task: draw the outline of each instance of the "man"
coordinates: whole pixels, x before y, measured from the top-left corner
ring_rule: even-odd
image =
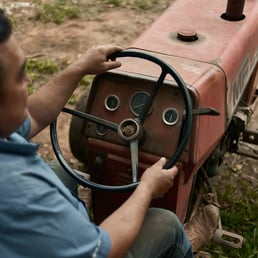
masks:
[[[35,93],[28,97],[27,86],[30,81],[26,73],[26,60],[13,35],[9,21],[1,11],[0,18],[0,165],[0,249],[1,257],[9,258],[22,257],[30,258],[51,257],[85,257],[108,257],[112,258],[127,257],[145,258],[150,257],[192,257],[191,247],[182,226],[174,214],[165,210],[148,208],[152,199],[161,197],[169,190],[178,171],[177,166],[167,170],[161,168],[165,163],[164,157],[145,171],[138,186],[129,199],[117,210],[98,226],[92,223],[82,202],[69,191],[50,168],[37,154],[37,145],[27,141],[34,136],[52,122],[57,116],[76,87],[81,78],[86,74],[98,74],[117,67],[121,65],[117,60],[107,60],[107,56],[122,49],[117,46],[106,45],[89,49],[85,54]]]

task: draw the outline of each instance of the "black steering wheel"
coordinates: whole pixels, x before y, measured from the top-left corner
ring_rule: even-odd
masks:
[[[157,81],[152,89],[148,98],[144,106],[139,115],[135,118],[129,118],[124,120],[117,124],[92,115],[75,110],[64,108],[63,111],[106,127],[117,132],[120,137],[125,141],[129,143],[130,147],[132,170],[132,183],[127,185],[115,186],[105,185],[94,183],[78,174],[66,161],[62,154],[57,138],[56,121],[51,124],[50,129],[51,140],[55,154],[60,163],[65,170],[67,172],[82,185],[95,190],[112,191],[124,191],[133,190],[138,184],[138,144],[143,134],[143,124],[151,108],[153,102],[161,85],[162,85],[167,74],[171,75],[173,77],[181,91],[183,96],[185,107],[184,121],[180,137],[176,151],[169,159],[163,168],[168,169],[174,165],[181,155],[188,141],[192,127],[192,105],[190,95],[186,85],[178,73],[171,67],[160,59],[154,56],[141,51],[125,50],[112,55],[111,59],[123,57],[133,57],[148,60],[158,65],[161,69],[161,73]]]

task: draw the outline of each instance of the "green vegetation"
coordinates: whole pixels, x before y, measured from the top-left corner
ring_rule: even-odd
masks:
[[[243,248],[239,250],[211,243],[205,250],[212,254],[212,258],[258,258],[258,188],[252,182],[252,180],[247,180],[243,176],[244,173],[248,172],[247,167],[241,165],[241,161],[240,159],[235,167],[229,167],[223,170],[223,188],[221,185],[221,181],[217,183],[219,201],[222,207],[221,210],[221,216],[223,225],[223,229],[242,235],[244,238],[244,243]],[[250,174],[250,167],[249,172]]]
[[[28,73],[29,72],[34,72],[46,74],[53,74],[57,72],[58,70],[57,64],[54,61],[50,60],[44,60],[34,59],[30,59],[27,61],[27,65],[26,65]]]
[[[17,25],[17,18],[15,16],[11,15],[9,15],[9,19],[10,19],[13,27],[16,27]]]
[[[144,10],[149,11],[155,10],[155,11],[164,9],[172,2],[168,0],[103,0],[89,0],[85,1],[81,0],[50,0],[46,2],[41,0],[33,0],[35,7],[35,13],[34,20],[46,23],[52,22],[57,24],[61,24],[68,20],[80,18],[88,19],[90,20],[95,19],[99,19],[99,15],[104,12],[113,7],[127,8],[134,9],[140,11]]]
[[[92,81],[94,77],[94,75],[87,75],[83,77],[80,82],[80,85],[79,85],[82,90],[84,90],[91,85]],[[80,95],[73,93],[68,102],[69,104],[74,105],[77,103],[78,99],[79,97],[80,99]]]
[[[31,84],[28,87],[29,94],[35,92],[38,87],[39,87],[48,80],[50,75],[54,75],[55,74],[59,71],[63,70],[69,63],[67,60],[63,60],[59,61],[59,63],[52,60],[46,59],[40,59],[32,58],[27,60],[27,64],[26,66],[27,72],[31,80]],[[88,87],[91,83],[94,76],[92,75],[85,75],[80,82],[80,86],[84,89]],[[68,102],[68,103],[73,105],[77,103],[77,98],[76,94],[73,94],[70,98]]]
[[[36,8],[36,20],[39,20],[46,23],[49,22],[53,22],[57,24],[60,24],[66,20],[78,18],[80,15],[80,9],[77,3],[77,2],[69,0],[56,0],[50,1],[44,4],[39,4],[38,0],[34,1],[37,3]]]
[[[91,83],[94,77],[94,75],[87,75],[83,77],[80,83],[81,87],[82,85],[84,89],[88,87]]]
[[[155,5],[158,4],[159,1],[157,0],[103,0],[100,2],[110,5],[124,7],[130,7],[132,8],[144,10],[152,8],[154,4]]]
[[[31,83],[28,88],[29,94],[33,93],[40,85],[48,80],[49,75],[53,75],[66,65],[66,61],[63,61],[59,64],[53,60],[45,59],[28,58],[27,60],[26,69],[29,76],[31,80]]]

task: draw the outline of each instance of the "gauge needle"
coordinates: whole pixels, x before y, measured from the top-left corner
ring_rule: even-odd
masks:
[[[139,105],[134,105],[134,108],[138,108],[144,106],[144,104],[137,104]]]
[[[169,118],[170,123],[172,120],[173,122],[173,114],[171,114]]]

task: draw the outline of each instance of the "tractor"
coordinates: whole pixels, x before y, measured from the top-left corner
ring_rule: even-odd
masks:
[[[161,199],[153,201],[152,206],[171,210],[176,213],[182,223],[186,223],[203,203],[205,194],[213,195],[216,201],[216,192],[209,179],[217,175],[226,152],[233,152],[245,155],[254,155],[241,150],[240,142],[258,145],[258,127],[256,119],[258,115],[258,100],[257,96],[258,78],[258,0],[218,0],[214,1],[204,0],[175,0],[156,21],[133,42],[129,48],[110,57],[119,59],[123,65],[119,68],[96,76],[89,87],[81,97],[74,110],[65,107],[63,111],[72,115],[69,133],[70,145],[73,155],[87,167],[87,171],[82,173],[71,167],[65,159],[58,143],[56,122],[51,125],[51,139],[58,159],[67,172],[83,186],[91,188],[92,194],[92,209],[94,221],[98,224],[124,202],[137,185],[143,171],[162,156],[167,158],[166,169],[180,161],[182,168],[169,192]],[[243,236],[224,230],[220,219],[213,237],[214,242],[235,248],[242,248]]]

